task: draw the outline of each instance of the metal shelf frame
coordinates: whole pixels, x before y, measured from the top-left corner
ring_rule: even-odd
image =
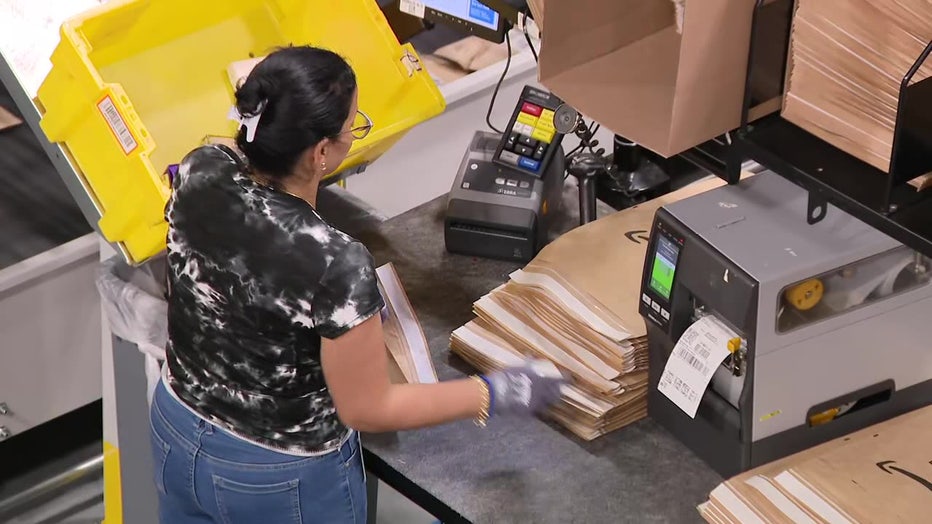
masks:
[[[771,115],[752,123],[747,122],[751,105],[751,82],[757,66],[755,58],[761,39],[761,27],[765,16],[793,16],[793,2],[788,2],[788,9],[763,11],[765,4],[773,6],[775,2],[758,0],[753,17],[747,80],[743,102],[741,127],[732,134],[732,145],[725,154],[725,171],[716,173],[732,185],[739,181],[742,163],[753,160],[807,190],[810,196],[808,221],[811,225],[822,219],[828,211],[827,205],[831,204],[925,255],[932,256],[932,205],[929,201],[929,191],[918,191],[908,183],[919,176],[932,172],[932,78],[914,82],[913,77],[932,52],[932,40],[927,44],[910,69],[905,72],[901,82],[890,167],[886,173],[827,143],[777,115]],[[788,55],[791,24],[787,24],[786,49]]]

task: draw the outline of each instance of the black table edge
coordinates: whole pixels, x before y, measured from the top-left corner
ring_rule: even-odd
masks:
[[[444,524],[469,523],[467,519],[420,486],[406,477],[363,445],[364,462],[367,471],[409,500],[438,519]]]

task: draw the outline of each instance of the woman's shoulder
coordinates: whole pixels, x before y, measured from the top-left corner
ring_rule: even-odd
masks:
[[[233,172],[240,171],[245,164],[242,158],[233,148],[221,143],[202,145],[187,153],[180,163],[174,183],[176,187],[190,178],[199,177],[208,177],[221,175],[228,176]]]

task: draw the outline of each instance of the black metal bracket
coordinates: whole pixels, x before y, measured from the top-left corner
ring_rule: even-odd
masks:
[[[811,225],[818,223],[826,216],[828,201],[816,192],[810,191],[808,196],[807,215],[807,222]]]
[[[897,119],[895,124],[889,173],[891,177],[891,185],[902,184],[932,171],[932,82],[928,79],[914,83],[912,79],[932,52],[932,41],[930,41],[905,75],[900,83],[897,113]]]

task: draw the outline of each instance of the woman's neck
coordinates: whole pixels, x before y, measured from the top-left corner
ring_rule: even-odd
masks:
[[[276,181],[275,178],[257,172],[253,174],[259,183],[279,190],[305,201],[311,206],[316,208],[316,201],[318,193],[319,182],[297,175],[293,175],[282,181]]]
[[[289,179],[280,184],[281,188],[286,192],[305,201],[311,206],[316,208],[316,203],[318,192],[318,184],[309,182]]]

